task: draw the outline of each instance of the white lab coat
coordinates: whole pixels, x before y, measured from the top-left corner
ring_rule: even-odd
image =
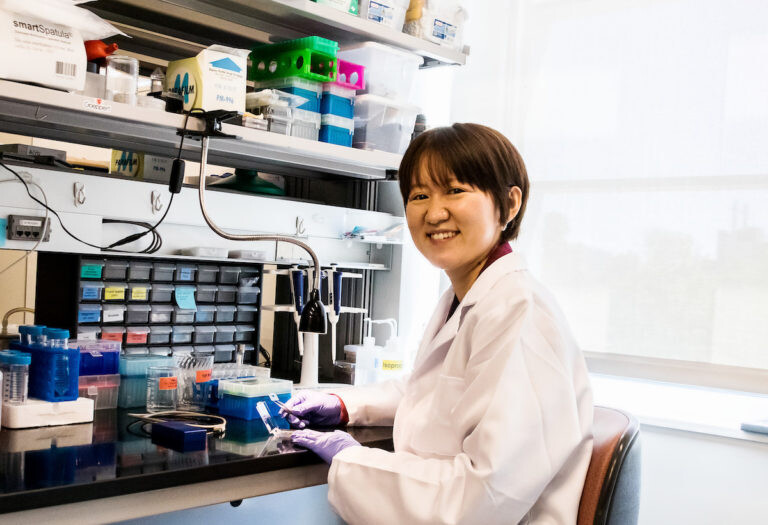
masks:
[[[447,323],[446,316],[454,296],[451,288],[443,295],[425,332],[411,376],[407,379],[341,391],[352,425],[393,425],[394,453],[368,447],[350,447],[337,454],[330,467],[328,500],[340,516],[350,524],[494,524],[499,523],[576,524],[579,501],[592,450],[592,396],[585,362],[558,307],[547,291],[527,273],[521,256],[513,252],[498,259],[481,274]]]

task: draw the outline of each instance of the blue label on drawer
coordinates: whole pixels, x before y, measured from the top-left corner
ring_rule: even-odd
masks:
[[[100,318],[100,311],[79,311],[78,316],[78,322],[83,323],[98,322]]]
[[[100,299],[100,287],[89,286],[82,289],[82,299],[91,300],[96,300]]]
[[[182,268],[181,267],[180,272],[179,280],[186,281],[191,281],[193,277],[192,276],[193,269],[191,268]]]

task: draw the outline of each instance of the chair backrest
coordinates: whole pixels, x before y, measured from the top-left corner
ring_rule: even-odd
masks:
[[[594,434],[593,451],[583,490],[579,508],[578,525],[636,525],[638,518],[640,482],[640,459],[639,424],[633,416],[616,409],[595,406],[593,430]]]

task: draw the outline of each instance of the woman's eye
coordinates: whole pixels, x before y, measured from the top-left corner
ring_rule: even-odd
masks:
[[[448,191],[449,194],[457,194],[465,192],[465,190],[461,188],[456,187],[454,188],[450,188]]]
[[[426,195],[422,194],[415,194],[417,195],[413,195],[410,199],[411,201],[420,200],[426,199]]]

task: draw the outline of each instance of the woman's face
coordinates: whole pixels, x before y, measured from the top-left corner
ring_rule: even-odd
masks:
[[[451,176],[446,187],[441,185],[426,174],[422,172],[416,180],[406,201],[406,218],[412,237],[417,248],[432,264],[446,271],[451,276],[471,271],[478,263],[483,262],[498,242],[503,228],[499,220],[499,213],[490,195],[468,184],[458,182],[455,176]]]

